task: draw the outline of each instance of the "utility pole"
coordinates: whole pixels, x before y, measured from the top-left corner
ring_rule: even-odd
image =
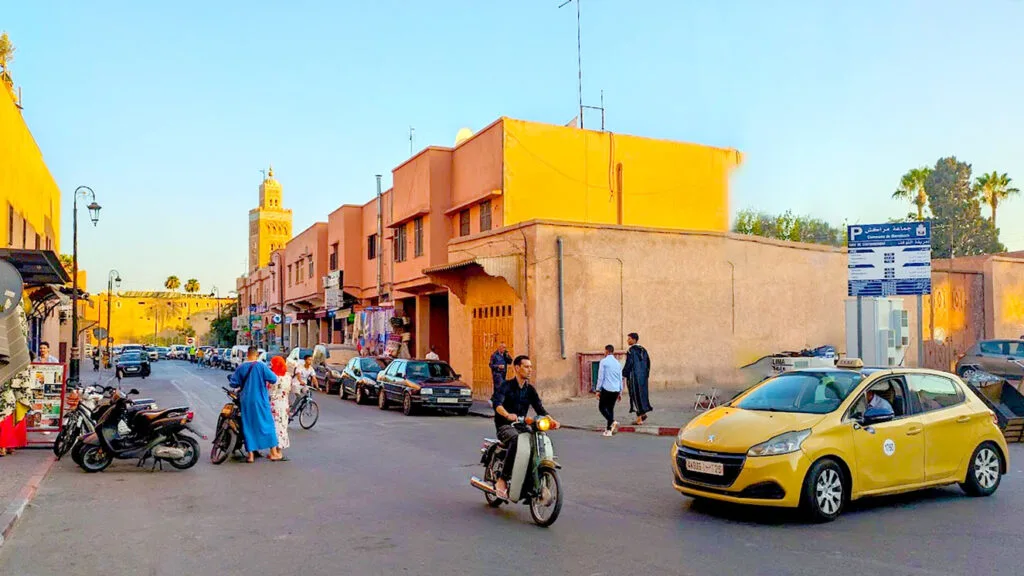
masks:
[[[578,74],[578,95],[579,117],[579,128],[584,129],[584,119],[583,115],[584,109],[582,95],[582,75],[581,52],[581,19],[580,4],[581,0],[567,0],[558,7],[561,8],[575,1],[577,16],[577,52]]]
[[[382,200],[381,181],[382,175],[378,174],[376,176],[377,194],[377,207],[378,211],[377,220],[377,233],[374,244],[375,256],[377,260],[377,286],[378,306],[382,301],[382,282],[383,266],[382,257],[383,235]]]
[[[409,131],[410,154],[410,156],[412,156],[414,152],[414,127],[410,126]]]

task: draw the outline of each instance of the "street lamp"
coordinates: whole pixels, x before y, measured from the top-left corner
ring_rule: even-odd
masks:
[[[217,306],[217,319],[219,320],[221,315],[219,289],[214,285],[210,294],[210,297],[215,297]]]
[[[284,325],[285,321],[284,298],[284,276],[283,253],[279,251],[275,252],[281,261],[281,271],[279,287],[279,305],[281,321],[279,323],[279,344],[283,352],[285,347],[284,342]],[[270,267],[276,267],[276,263],[273,261],[269,262]],[[276,272],[272,271],[272,275],[276,276]]]
[[[122,281],[119,271],[111,269],[108,274],[107,310],[107,350],[108,358],[112,358],[112,341],[113,343],[111,328],[111,294],[114,287],[119,288]]]
[[[87,193],[92,200],[87,207],[90,215],[90,219],[95,226],[97,224],[101,207],[96,201],[95,192],[87,186],[80,186],[73,193],[73,244],[72,267],[72,335],[71,358],[69,364],[69,370],[68,385],[77,388],[79,381],[79,328],[77,303],[78,299],[78,279],[77,275],[78,269],[78,217],[77,208],[79,196],[85,197]]]

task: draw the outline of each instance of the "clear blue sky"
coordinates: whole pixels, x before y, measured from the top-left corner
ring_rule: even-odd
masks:
[[[121,271],[128,289],[158,288],[170,273],[228,292],[244,268],[248,209],[256,205],[260,170],[272,161],[299,231],[345,202],[365,202],[374,192],[374,173],[386,174],[409,156],[408,127],[415,126],[417,149],[430,144],[450,145],[459,127],[480,128],[501,115],[562,124],[574,117],[576,104],[575,10],[557,0],[502,1],[244,2],[5,2],[0,23],[19,47],[12,71],[24,91],[25,116],[64,195],[63,251],[71,252],[71,192],[79,183],[93,186],[104,209],[99,228],[81,228],[80,259],[90,274],[89,288],[99,290],[112,266]],[[609,130],[739,148],[747,160],[733,180],[733,211],[746,207],[811,214],[834,222],[874,222],[905,214],[909,207],[889,198],[904,170],[952,154],[973,164],[976,174],[998,168],[1024,184],[1022,38],[1024,3],[1018,0],[825,2],[819,1],[583,0],[584,100],[595,105],[604,88]],[[1024,249],[1024,197],[1008,202],[1000,213],[1003,241],[1012,249]]]

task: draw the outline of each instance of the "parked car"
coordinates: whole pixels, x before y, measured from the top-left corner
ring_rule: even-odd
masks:
[[[151,374],[150,362],[146,353],[141,351],[135,351],[131,352],[124,352],[119,356],[115,362],[115,369],[121,373],[123,377],[136,376],[140,376],[144,379]]]
[[[378,387],[378,407],[385,411],[391,404],[398,404],[402,406],[404,414],[408,416],[422,409],[436,409],[452,410],[461,415],[467,415],[472,404],[471,388],[462,382],[459,377],[446,362],[440,361],[394,359],[377,377]]]
[[[377,380],[377,375],[388,367],[391,359],[383,357],[355,357],[343,366],[333,368],[329,370],[320,368],[330,366],[330,364],[325,364],[318,367],[317,379],[327,378],[331,389],[337,389],[341,399],[354,398],[357,404],[362,404],[377,399],[379,392]]]
[[[290,362],[294,362],[297,366],[302,364],[307,357],[313,356],[315,352],[315,348],[301,348],[297,347],[292,349],[286,357],[286,361]],[[326,350],[326,348],[321,346],[320,348],[323,348],[325,354],[325,358],[329,358],[329,354]]]
[[[996,417],[979,396],[954,375],[932,370],[899,368],[865,369],[857,359],[842,359],[836,368],[812,368],[786,372],[751,387],[724,405],[697,416],[684,427],[673,444],[671,464],[675,490],[691,497],[762,506],[801,508],[812,521],[835,520],[851,500],[957,483],[970,496],[988,496],[995,492],[1009,467],[1007,446]]]
[[[158,355],[158,360],[165,360],[169,358],[170,347],[158,347],[156,348]]]
[[[1017,380],[1024,379],[1024,340],[983,340],[972,346],[957,362],[956,371],[962,378],[968,379],[977,371],[983,371],[1010,380]]]
[[[231,370],[232,367],[230,353],[231,355],[231,348],[222,348],[218,350],[218,365],[221,369],[226,370]]]

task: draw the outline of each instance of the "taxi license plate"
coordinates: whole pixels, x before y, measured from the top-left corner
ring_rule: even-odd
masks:
[[[453,398],[438,398],[437,401],[439,403],[457,403],[459,399]]]
[[[685,465],[687,470],[690,471],[705,474],[721,476],[724,475],[724,466],[720,463],[709,462],[697,460],[687,459]]]

